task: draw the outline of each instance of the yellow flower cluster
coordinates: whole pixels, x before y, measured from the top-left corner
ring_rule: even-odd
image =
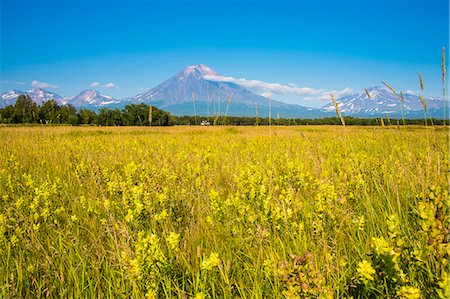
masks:
[[[201,264],[201,269],[206,270],[212,270],[216,267],[218,267],[220,263],[220,259],[218,253],[214,252],[212,252],[209,257],[203,260]]]
[[[421,292],[418,288],[410,286],[403,286],[397,291],[396,296],[397,294],[398,298],[407,299],[418,299],[422,298]]]
[[[373,281],[374,279],[373,275],[377,273],[376,272],[371,263],[366,260],[361,261],[363,262],[358,263],[358,266],[357,271],[362,278],[365,282],[369,281]]]

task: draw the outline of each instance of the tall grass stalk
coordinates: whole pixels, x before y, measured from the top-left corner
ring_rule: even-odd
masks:
[[[213,121],[216,115],[216,106],[214,93],[213,92],[211,96],[211,100],[213,107],[213,116],[212,114],[213,119]]]
[[[255,107],[256,121],[256,126],[260,125],[259,124],[258,113],[258,106],[256,100],[255,103]]]
[[[443,94],[443,110],[444,124],[444,128],[446,125],[446,108],[447,110],[446,101],[446,75],[445,56],[445,47],[442,47],[442,64],[441,62],[442,76]]]
[[[272,116],[271,115],[271,94],[269,91],[268,96],[268,106],[269,122],[269,128],[271,129]]]
[[[153,111],[152,106],[151,104],[149,107],[149,113],[148,118],[149,124],[151,127],[152,123],[152,109]]]
[[[407,126],[406,125],[404,114],[404,95],[402,91],[400,91],[401,106],[401,110],[402,120],[403,126]]]
[[[209,85],[209,81],[207,84],[207,118],[209,122],[210,120],[210,98]]]
[[[341,124],[345,127],[345,121],[339,109],[339,107],[338,102],[337,102],[332,94],[330,94],[331,98],[335,108],[336,113],[340,119],[341,120]]]
[[[214,120],[213,125],[219,124],[218,123],[218,122],[220,115],[220,84],[217,89],[217,102],[218,104],[217,113]]]
[[[424,109],[424,119],[425,127],[427,127],[427,106],[425,100],[422,95],[424,92],[424,88],[423,79],[421,74],[420,72],[418,73],[419,77],[419,81],[422,94],[420,95],[419,96],[420,99]]]
[[[389,126],[393,125],[391,123],[391,120],[388,113],[386,113],[386,116]]]
[[[193,90],[192,92],[192,100],[194,111],[194,115],[195,125],[197,125],[197,114],[195,102],[195,95]]]
[[[400,106],[402,119],[403,126],[407,125],[406,124],[404,116],[404,109],[403,105],[404,101],[404,97],[402,91],[398,94],[395,89],[390,86],[390,85],[383,81],[381,82],[398,97],[400,102]]]
[[[224,117],[223,124],[226,125],[226,121],[227,115],[229,109],[229,105],[230,106],[233,95],[233,92],[231,95],[226,97],[226,108]]]

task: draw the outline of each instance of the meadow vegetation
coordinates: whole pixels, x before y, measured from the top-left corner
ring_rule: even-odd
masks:
[[[0,128],[0,298],[76,297],[100,298],[449,298],[449,197],[448,193],[449,145],[447,131],[438,127],[364,127],[307,126],[303,127],[133,127],[104,128],[92,127],[23,127]]]

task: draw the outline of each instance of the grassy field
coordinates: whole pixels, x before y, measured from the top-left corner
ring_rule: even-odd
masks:
[[[0,298],[75,297],[126,298],[350,298],[448,298],[450,294],[448,274],[449,242],[448,187],[449,145],[447,132],[443,128],[403,127],[304,127],[220,127],[124,128],[26,127],[0,128]]]

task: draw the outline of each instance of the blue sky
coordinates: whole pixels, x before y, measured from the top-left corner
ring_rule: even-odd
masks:
[[[331,91],[344,94],[388,81],[397,90],[419,90],[418,71],[422,71],[427,95],[441,96],[441,46],[449,47],[449,8],[447,0],[303,0],[295,1],[245,0],[155,1],[133,0],[32,0],[1,0],[1,92],[11,89],[27,90],[33,86],[42,86],[65,97],[72,96],[94,84],[99,91],[120,98],[131,96],[152,88],[188,65],[204,63],[224,76],[231,76],[244,82],[257,79],[261,84],[274,83],[273,98],[309,106],[320,106],[326,101],[320,96]]]

